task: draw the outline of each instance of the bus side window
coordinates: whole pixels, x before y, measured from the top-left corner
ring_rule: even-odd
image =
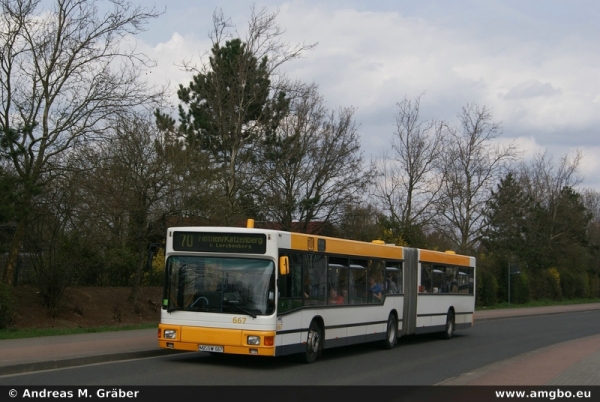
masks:
[[[303,273],[303,291],[304,305],[314,306],[315,305],[322,305],[326,304],[327,290],[327,268],[326,259],[323,255],[313,254],[304,254]]]
[[[338,305],[349,304],[348,293],[348,258],[329,257],[328,262],[328,305]]]
[[[384,282],[385,278],[385,265],[384,261],[380,260],[369,260],[368,279],[368,303],[379,303],[383,301],[383,297],[385,293],[385,286]]]
[[[419,293],[431,293],[432,289],[432,268],[431,264],[423,263],[421,265],[421,280],[419,288]]]
[[[432,275],[431,293],[443,293],[444,282],[446,273],[446,267],[439,265],[433,265]]]
[[[367,299],[367,260],[356,260],[354,259],[350,261],[349,280],[349,304],[359,304],[366,303]]]
[[[402,263],[398,262],[386,262],[386,269],[385,290],[386,294],[399,294],[403,292],[402,285]]]
[[[474,268],[458,268],[458,283],[459,293],[463,293],[472,294],[474,293],[474,285],[473,287],[474,281],[473,276]]]
[[[450,267],[446,267],[446,272],[444,288],[444,293],[458,293],[458,289],[457,272],[458,272],[457,267],[452,266]]]

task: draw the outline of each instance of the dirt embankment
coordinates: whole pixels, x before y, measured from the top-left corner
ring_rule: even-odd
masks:
[[[160,315],[160,305],[162,294],[162,287],[147,287],[142,289],[140,297],[136,306],[127,300],[131,292],[131,288],[117,287],[83,287],[67,288],[63,297],[57,314],[53,317],[44,305],[37,289],[33,287],[19,286],[13,292],[16,309],[14,319],[11,327],[16,328],[87,328],[107,326],[122,326],[158,323]]]

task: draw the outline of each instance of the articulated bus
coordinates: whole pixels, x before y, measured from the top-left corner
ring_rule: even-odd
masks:
[[[456,330],[473,326],[475,299],[475,258],[448,252],[439,252],[385,244],[381,241],[362,242],[322,236],[254,228],[250,219],[248,228],[216,227],[174,227],[167,230],[164,296],[158,333],[158,347],[180,350],[267,356],[300,354],[307,363],[314,362],[323,349],[379,340],[385,348],[393,348],[401,336],[439,331],[448,340]]]

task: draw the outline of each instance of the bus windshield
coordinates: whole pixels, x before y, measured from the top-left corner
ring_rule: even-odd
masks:
[[[274,311],[274,263],[268,260],[215,257],[189,256],[172,256],[167,260],[166,269],[165,296],[167,303],[164,307],[168,312],[177,310],[245,314],[255,317],[259,315],[271,315]]]

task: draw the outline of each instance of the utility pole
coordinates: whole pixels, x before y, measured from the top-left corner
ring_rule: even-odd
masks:
[[[510,261],[508,264],[508,306],[510,309],[510,278],[511,280],[510,271]]]

